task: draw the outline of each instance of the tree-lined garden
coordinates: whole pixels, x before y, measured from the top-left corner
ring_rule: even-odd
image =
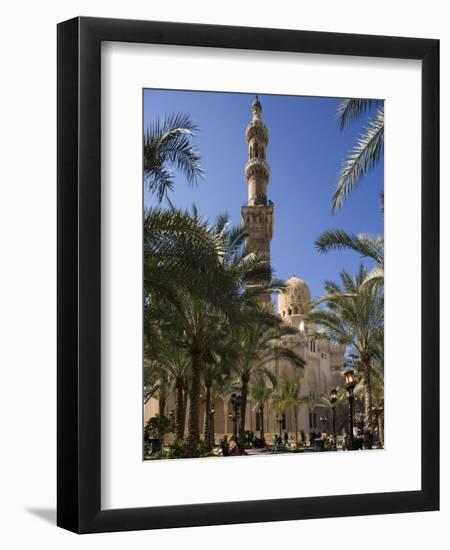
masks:
[[[214,455],[214,403],[218,395],[239,396],[235,411],[230,413],[234,422],[238,449],[244,453],[248,428],[245,423],[250,406],[260,415],[260,440],[264,441],[264,414],[269,406],[280,415],[291,409],[295,422],[295,449],[304,445],[304,435],[299,436],[298,408],[312,398],[302,394],[302,379],[307,366],[303,357],[289,345],[290,337],[299,335],[299,329],[285,322],[260,298],[284,291],[284,282],[274,277],[272,267],[266,258],[247,249],[245,227],[231,225],[226,215],[219,215],[216,220],[205,219],[194,207],[188,211],[173,207],[171,195],[180,178],[175,179],[175,173],[181,174],[189,185],[207,185],[194,139],[198,129],[188,115],[176,114],[158,120],[146,130],[144,138],[144,184],[152,202],[144,216],[144,401],[158,399],[158,411],[146,424],[144,432],[145,454],[160,458],[210,456]],[[349,248],[371,263],[370,269],[362,265],[356,274],[341,272],[339,282],[324,281],[324,294],[311,304],[308,322],[317,331],[317,336],[346,347],[348,362],[356,372],[355,396],[361,403],[363,432],[378,433],[382,443],[384,301],[383,284],[384,248],[382,235],[359,235],[334,230],[324,232],[315,243],[320,254]],[[366,130],[344,163],[332,201],[333,208],[340,208],[364,176],[382,157],[384,120],[381,103],[348,99],[337,109],[340,123],[343,129],[358,116],[369,116]],[[328,393],[318,397],[313,404],[346,411],[346,393],[339,387],[337,403],[330,403]],[[291,364],[296,374],[293,378],[277,377],[271,367],[277,361]],[[159,440],[155,449],[149,445],[149,440]],[[368,436],[365,446],[372,446]],[[175,406],[169,410],[169,400]]]

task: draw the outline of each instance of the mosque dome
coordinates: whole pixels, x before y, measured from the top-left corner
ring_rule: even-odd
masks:
[[[283,317],[288,317],[292,315],[304,315],[311,301],[311,293],[307,284],[302,280],[294,276],[287,281],[285,290],[279,294],[278,301],[278,312]]]

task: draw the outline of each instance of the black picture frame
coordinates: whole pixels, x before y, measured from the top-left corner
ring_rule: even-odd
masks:
[[[439,40],[304,31],[78,17],[58,24],[58,128],[58,323],[57,522],[59,526],[78,533],[86,533],[286,520],[438,510],[439,506]],[[106,510],[101,510],[101,417],[100,410],[101,380],[100,357],[101,317],[100,224],[101,200],[100,183],[101,71],[100,50],[102,41],[145,43],[391,58],[417,59],[422,61],[422,174],[422,272],[422,289],[421,460],[421,491],[416,491],[296,498]]]

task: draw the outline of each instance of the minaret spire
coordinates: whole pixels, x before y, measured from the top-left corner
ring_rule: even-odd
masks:
[[[270,173],[269,166],[266,160],[266,151],[269,139],[269,131],[262,121],[262,106],[257,94],[251,106],[252,119],[246,130],[246,139],[248,147],[248,160],[245,167],[245,176],[247,181],[248,193],[247,205],[242,207],[241,211],[244,224],[248,233],[247,245],[249,249],[264,255],[270,260],[270,243],[273,232],[273,203],[267,198]],[[264,301],[271,302],[268,295]]]
[[[259,100],[258,94],[255,94],[255,99],[252,105],[253,120],[260,120],[261,118],[262,108],[261,104]]]
[[[262,107],[257,94],[251,108],[253,117],[246,131],[246,139],[248,147],[248,161],[245,168],[245,176],[247,180],[248,188],[248,205],[263,204],[267,204],[267,190],[270,173],[269,167],[266,161],[266,150],[269,139],[269,134],[268,130],[262,121]]]

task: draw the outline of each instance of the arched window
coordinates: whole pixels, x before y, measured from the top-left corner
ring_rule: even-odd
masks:
[[[294,307],[294,314],[298,314],[298,307]]]
[[[288,315],[292,315],[292,311],[290,307],[288,310]]]
[[[285,309],[284,311],[283,309],[282,316],[283,317],[287,316],[286,315]]]

